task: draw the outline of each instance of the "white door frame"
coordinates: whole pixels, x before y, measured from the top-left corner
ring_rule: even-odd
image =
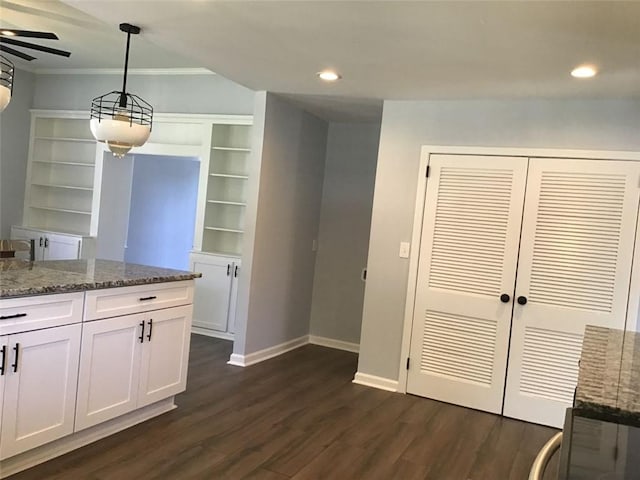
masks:
[[[397,392],[406,393],[408,375],[405,361],[410,356],[411,335],[415,308],[418,268],[420,253],[419,247],[422,234],[422,227],[425,204],[426,190],[428,183],[426,172],[430,156],[434,154],[501,156],[540,157],[584,159],[640,161],[640,152],[622,151],[555,149],[494,147],[451,146],[445,146],[423,145],[421,151],[418,174],[418,181],[412,233],[412,247],[410,251],[408,276],[400,360],[399,367]],[[631,272],[630,291],[640,292],[640,220],[636,226],[635,242]],[[640,293],[628,299],[625,325],[625,329],[631,331],[637,331],[639,327]]]

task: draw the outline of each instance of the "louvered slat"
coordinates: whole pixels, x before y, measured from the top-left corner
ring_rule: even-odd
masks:
[[[582,335],[561,332],[532,327],[527,327],[525,333],[520,382],[520,390],[522,394],[532,395],[571,404],[578,375],[578,364],[582,343]]]
[[[513,179],[513,171],[505,169],[490,169],[443,167],[440,172],[429,280],[429,287],[452,291],[499,296],[502,282],[504,254],[508,228]]]
[[[497,325],[495,321],[458,315],[442,312],[427,310],[425,314],[420,369],[425,373],[429,373],[489,386],[492,380]]]
[[[568,172],[554,172],[544,171],[541,176],[540,189],[528,300],[548,305],[606,312],[611,312],[614,296],[618,252],[623,214],[626,175]],[[569,262],[575,272],[571,275],[566,268]],[[575,269],[577,263],[581,268]]]

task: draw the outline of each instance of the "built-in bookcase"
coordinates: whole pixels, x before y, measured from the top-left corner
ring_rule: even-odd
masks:
[[[237,256],[241,255],[247,197],[248,167],[250,148],[250,125],[222,124],[213,124],[211,135],[211,148],[206,189],[204,219],[202,243],[202,251],[227,255]]]
[[[96,143],[90,132],[87,117],[76,113],[59,113],[57,117],[51,113],[33,111],[32,116],[31,137],[24,209],[24,225],[47,230],[86,235],[90,234],[94,195]]]

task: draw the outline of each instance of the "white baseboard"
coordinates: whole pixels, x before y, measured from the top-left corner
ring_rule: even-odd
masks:
[[[383,390],[394,392],[398,392],[398,381],[372,375],[357,372],[354,378],[353,383],[376,388]]]
[[[192,333],[205,336],[234,341],[234,334],[226,332],[217,331],[203,328],[195,326],[192,326],[191,331]]]
[[[6,459],[0,462],[0,478],[4,478],[72,451],[157,416],[177,408],[174,403],[174,396],[166,399],[87,429],[72,434],[55,441]]]
[[[308,335],[303,336],[278,345],[254,352],[247,355],[232,354],[227,364],[238,366],[245,367],[267,360],[305,345],[309,343],[309,339]]]
[[[330,338],[313,335],[309,335],[309,343],[311,344],[337,349],[357,353],[359,353],[359,344],[334,339]]]

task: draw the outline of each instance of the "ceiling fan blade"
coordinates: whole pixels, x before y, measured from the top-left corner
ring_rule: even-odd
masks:
[[[23,59],[27,61],[31,61],[35,59],[36,58],[29,55],[16,50],[5,45],[0,44],[0,50]]]
[[[55,33],[49,32],[43,32],[23,30],[11,29],[0,29],[0,34],[4,34],[4,32],[10,32],[9,35],[13,34],[14,36],[25,37],[37,38],[57,40],[59,39]]]
[[[6,43],[12,45],[30,49],[44,52],[65,57],[69,57],[71,53],[66,51],[61,50],[34,44],[13,39],[14,38],[4,37],[0,36],[0,43]]]

